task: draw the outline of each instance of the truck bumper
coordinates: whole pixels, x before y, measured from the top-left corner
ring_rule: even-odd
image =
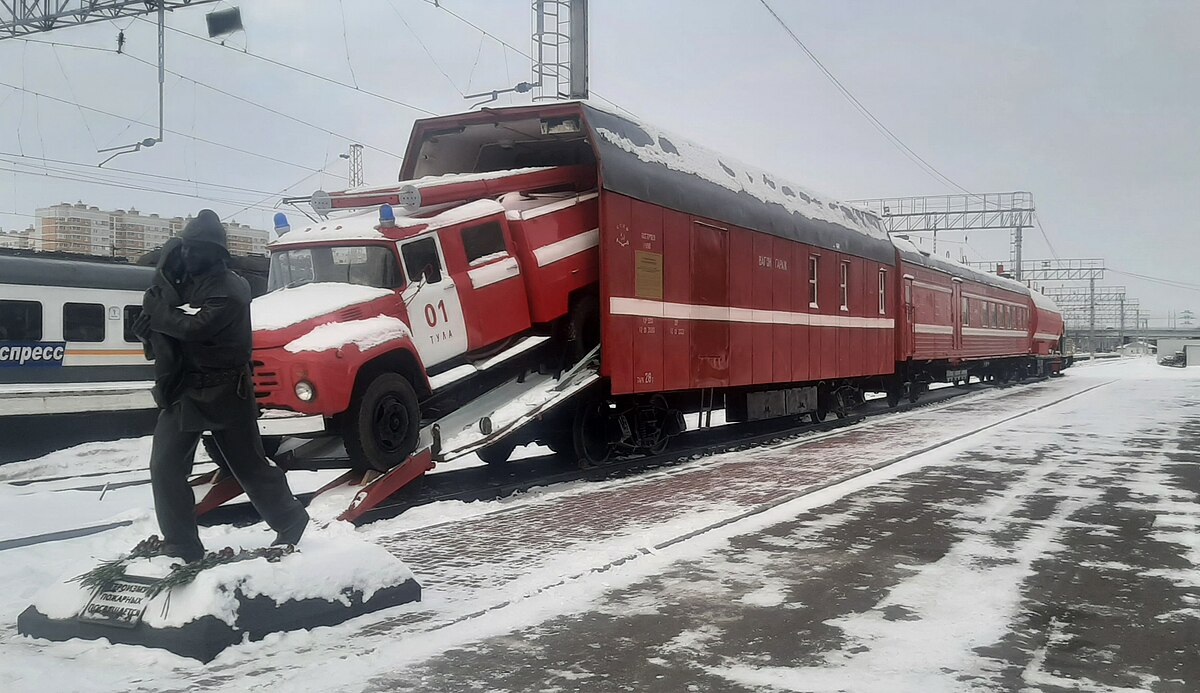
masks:
[[[268,409],[263,411],[258,421],[260,435],[267,436],[287,436],[320,433],[326,431],[326,425],[324,417],[320,415],[307,415],[289,411]]]

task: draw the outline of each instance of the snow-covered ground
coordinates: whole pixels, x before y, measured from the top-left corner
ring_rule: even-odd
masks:
[[[1053,381],[976,394],[772,448],[705,458],[686,465],[608,482],[565,484],[495,502],[433,504],[355,532],[405,560],[425,587],[424,602],[363,617],[337,627],[288,634],[231,649],[207,666],[158,652],[100,643],[45,643],[15,636],[15,618],[41,588],[88,557],[118,553],[153,531],[147,486],[73,492],[89,478],[20,486],[0,484],[2,537],[26,536],[123,517],[132,524],[87,536],[0,551],[0,690],[242,690],[255,685],[290,690],[842,690],[853,691],[1064,690],[1193,690],[1200,686],[1200,667],[1185,634],[1197,632],[1200,505],[1200,456],[1200,371],[1160,368],[1148,359],[1098,363]],[[145,441],[78,447],[43,460],[0,468],[0,480],[98,470],[135,478],[145,458]],[[108,516],[82,506],[106,504],[116,497]],[[227,530],[211,527],[203,536],[216,543]]]

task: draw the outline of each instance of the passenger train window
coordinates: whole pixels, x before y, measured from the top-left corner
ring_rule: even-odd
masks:
[[[123,311],[123,339],[127,342],[135,343],[140,341],[136,335],[132,332],[132,325],[134,321],[142,312],[142,307],[139,305],[125,305]]]
[[[429,283],[436,283],[441,281],[441,262],[439,257],[435,239],[428,237],[402,246],[401,250],[409,281],[418,282],[424,276]]]
[[[65,303],[63,307],[63,335],[64,341],[77,342],[103,342],[105,337],[105,307],[99,304]]]
[[[840,310],[845,311],[849,311],[848,301],[849,267],[849,262],[843,261],[840,265],[840,295],[841,301]]]
[[[970,322],[969,317],[969,299],[964,296],[961,300],[961,324],[964,326],[969,326]]]
[[[42,306],[40,302],[34,301],[8,300],[0,300],[0,341],[39,341],[43,338],[42,317]]]
[[[990,327],[989,312],[989,304],[985,301],[981,303],[981,323],[982,327]]]
[[[818,256],[812,255],[809,259],[809,306],[813,308],[818,308],[818,274],[819,260]]]
[[[468,264],[472,264],[484,257],[507,253],[501,226],[498,222],[494,221],[480,225],[467,227],[462,230],[462,239]]]

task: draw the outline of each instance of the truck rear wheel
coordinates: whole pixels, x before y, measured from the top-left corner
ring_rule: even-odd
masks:
[[[397,466],[410,456],[417,446],[420,426],[420,413],[417,396],[409,380],[398,373],[386,372],[378,375],[363,389],[355,394],[343,423],[343,438],[353,469],[387,471]]]

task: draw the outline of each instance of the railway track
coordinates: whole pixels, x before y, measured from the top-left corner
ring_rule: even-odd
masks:
[[[505,465],[486,465],[428,474],[377,507],[363,514],[355,524],[361,525],[396,517],[411,508],[446,501],[464,502],[497,500],[540,487],[582,481],[601,481],[629,476],[682,464],[698,458],[780,444],[818,434],[835,431],[884,414],[902,412],[937,405],[964,395],[991,390],[1013,388],[1017,384],[977,383],[961,387],[947,387],[930,391],[917,403],[903,402],[895,408],[888,408],[883,399],[870,400],[846,417],[817,424],[800,424],[778,419],[691,430],[675,438],[670,449],[660,454],[621,458],[599,467],[581,468],[569,466],[557,455],[548,455],[517,460]],[[204,526],[257,522],[258,516],[247,503],[219,507],[199,519]]]
[[[484,501],[501,499],[540,487],[582,481],[600,481],[631,476],[653,470],[664,469],[708,456],[777,445],[845,428],[878,416],[939,405],[968,394],[1019,387],[1013,384],[976,383],[972,385],[931,390],[917,403],[903,402],[895,408],[888,408],[882,399],[870,400],[845,418],[798,425],[790,421],[772,420],[692,430],[676,438],[671,448],[660,454],[618,459],[604,466],[582,469],[565,464],[558,456],[550,455],[521,459],[505,465],[490,466],[486,465],[433,473],[362,516],[358,525],[396,517],[412,508],[444,501]],[[0,541],[1,550],[75,538],[129,525],[128,520]],[[222,506],[200,518],[201,525],[250,524],[260,520],[248,502]],[[101,491],[149,484],[149,478],[102,481],[104,476],[121,476],[129,472],[81,473],[90,483],[48,491]],[[4,482],[10,486],[30,489],[41,483],[63,481],[66,477],[53,476]],[[313,494],[301,494],[301,499],[308,502]]]

